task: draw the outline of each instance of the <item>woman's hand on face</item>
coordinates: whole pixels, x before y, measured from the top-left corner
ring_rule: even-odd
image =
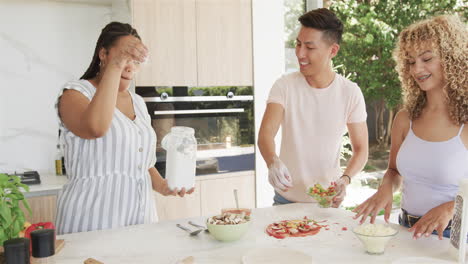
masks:
[[[113,48],[115,52],[111,59],[117,66],[121,67],[125,67],[126,64],[132,61],[137,61],[135,62],[141,63],[146,61],[148,57],[148,50],[146,46],[137,38],[133,36],[124,36],[126,37],[121,37],[117,43],[117,45]]]
[[[393,198],[392,186],[386,186],[382,185],[376,193],[369,198],[363,203],[358,206],[352,211],[357,213],[353,218],[356,219],[361,217],[360,224],[364,223],[366,219],[370,214],[371,217],[370,223],[374,223],[380,209],[384,208],[385,212],[384,219],[388,223],[391,211],[392,210]]]
[[[429,211],[416,222],[412,227],[407,230],[410,232],[414,232],[413,237],[415,239],[417,239],[424,235],[427,237],[431,235],[433,231],[436,231],[440,240],[443,236],[443,232],[448,225],[449,221],[452,219],[454,206],[454,202],[448,202],[435,207]]]

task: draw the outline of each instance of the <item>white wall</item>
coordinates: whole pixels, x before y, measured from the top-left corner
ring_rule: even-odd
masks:
[[[266,106],[266,100],[273,84],[284,72],[285,65],[284,42],[284,9],[283,0],[253,0],[253,38],[254,70],[255,118],[255,129],[257,136]],[[256,181],[257,207],[262,207],[271,206],[274,193],[273,189],[268,182],[268,170],[258,148],[256,149]],[[281,134],[276,137],[277,147],[280,145]]]
[[[119,22],[132,24],[131,2],[131,1],[132,0],[112,0],[111,6],[112,8],[112,21],[119,21]]]
[[[54,2],[34,0],[26,1],[10,1],[0,0],[0,52],[1,56],[0,65],[0,171],[33,169],[43,173],[52,173],[54,169],[54,158],[57,139],[58,123],[54,107],[54,103],[59,89],[66,81],[80,77],[86,69],[91,60],[97,38],[103,26],[111,20],[111,6],[68,2]]]

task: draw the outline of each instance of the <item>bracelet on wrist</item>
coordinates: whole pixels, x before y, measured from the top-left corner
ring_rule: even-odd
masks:
[[[344,174],[339,178],[347,177],[348,179],[348,184],[352,183],[351,182],[351,177],[348,175]]]

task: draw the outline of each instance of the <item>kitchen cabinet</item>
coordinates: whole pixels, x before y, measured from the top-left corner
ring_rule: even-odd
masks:
[[[185,197],[163,196],[158,193],[155,194],[159,221],[183,218],[198,217],[202,215],[212,215],[219,214],[222,208],[232,208],[236,207],[233,192],[234,188],[238,190],[239,206],[245,208],[255,208],[255,176],[254,171],[249,171],[245,172],[238,172],[215,175],[199,176],[196,177],[196,187],[194,193]]]
[[[253,86],[252,57],[252,21],[251,0],[197,0],[197,50],[198,72],[198,80],[199,86],[233,85],[246,86]]]
[[[201,190],[199,181],[196,181],[195,186],[195,190],[191,195],[187,195],[182,198],[178,196],[164,196],[156,192],[155,193],[157,212],[160,220],[169,220],[181,218],[186,218],[195,216],[199,216],[201,212],[200,200],[200,196]]]
[[[57,195],[47,195],[45,196],[41,196],[26,198],[29,204],[32,211],[32,215],[29,215],[26,209],[22,208],[25,213],[26,221],[31,223],[46,222],[51,222],[55,223],[56,211],[56,207]]]
[[[140,71],[137,76],[136,81],[136,86],[193,86],[197,85],[196,36],[196,25],[195,0],[132,0],[132,13],[133,25],[137,30],[144,44],[148,47],[150,59],[147,63],[142,66]]]
[[[243,85],[248,86],[253,85],[252,58],[252,37],[251,0],[132,0],[132,7],[133,26],[137,29],[144,43],[148,46],[150,54],[150,61],[142,67],[136,79],[136,86],[190,86]]]
[[[222,208],[234,208],[236,207],[233,190],[237,188],[238,192],[239,207],[244,208],[255,208],[255,179],[253,174],[241,176],[212,179],[208,179],[201,182],[201,189],[203,193],[201,197],[201,215],[215,215],[220,213]]]

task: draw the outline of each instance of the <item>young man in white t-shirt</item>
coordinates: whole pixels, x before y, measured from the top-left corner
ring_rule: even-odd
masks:
[[[313,198],[306,194],[308,188],[318,182],[327,188],[333,180],[337,183],[338,194],[334,199],[332,207],[339,207],[346,193],[346,187],[350,182],[352,177],[361,171],[368,159],[368,133],[366,121],[367,116],[364,99],[360,87],[332,70],[332,59],[339,51],[343,25],[334,13],[324,8],[308,12],[299,18],[302,26],[297,37],[296,53],[300,66],[300,71],[285,75],[276,81],[271,90],[259,134],[258,146],[269,169],[269,182],[275,189],[274,204],[283,204],[293,202],[314,202]],[[346,169],[342,172],[339,165],[342,137],[348,131],[353,152]],[[280,126],[282,127],[281,155],[276,156],[274,139]]]

